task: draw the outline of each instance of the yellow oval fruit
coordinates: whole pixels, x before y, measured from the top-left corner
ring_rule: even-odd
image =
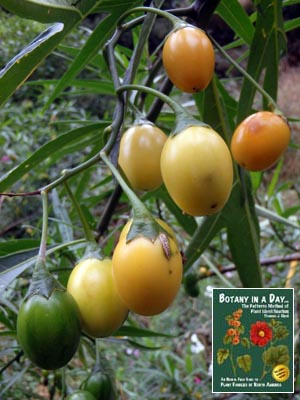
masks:
[[[190,126],[179,133],[168,138],[164,146],[161,157],[161,170],[164,183],[170,195],[178,206],[186,213],[195,216],[203,216],[213,214],[220,210],[224,206],[227,201],[231,191],[233,180],[233,170],[231,154],[225,142],[219,134],[209,127],[203,126]]]
[[[112,262],[110,259],[86,258],[78,263],[71,272],[68,282],[67,287],[68,292],[72,295],[78,305],[80,312],[83,330],[92,337],[105,337],[110,335],[118,329],[122,325],[126,318],[128,313],[128,309],[121,299],[115,285],[112,275]]]

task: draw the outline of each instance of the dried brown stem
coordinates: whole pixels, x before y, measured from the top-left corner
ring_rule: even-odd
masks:
[[[267,266],[274,265],[281,262],[285,262],[300,261],[300,252],[295,252],[297,253],[292,253],[288,255],[284,256],[276,256],[264,258],[260,261],[261,266]],[[224,274],[230,272],[237,270],[234,264],[230,264],[220,269],[220,273]],[[216,275],[213,271],[204,276],[201,276],[200,279],[205,279],[212,276]]]

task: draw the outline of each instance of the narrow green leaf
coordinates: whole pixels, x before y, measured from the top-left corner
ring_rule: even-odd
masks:
[[[265,62],[266,69],[264,77],[264,88],[275,100],[277,97],[278,82],[279,72],[279,62],[282,55],[286,53],[287,47],[287,40],[285,35],[284,28],[282,10],[282,1],[274,1],[273,20],[273,28],[270,32],[269,37],[266,44],[267,50]],[[267,99],[264,99],[264,108],[268,107]]]
[[[0,5],[9,11],[23,18],[32,19],[43,23],[62,22],[73,20],[78,20],[82,17],[80,9],[75,7],[76,2],[72,0],[0,0]],[[76,3],[82,3],[81,1]],[[87,2],[91,4],[91,1]]]
[[[34,249],[39,247],[39,242],[38,240],[30,239],[13,239],[13,240],[2,242],[0,242],[0,266],[1,264],[1,257],[6,256],[12,253],[15,253],[24,251]]]
[[[34,265],[34,264],[36,260],[36,256],[28,258],[26,261],[21,262],[10,269],[6,269],[5,271],[0,273],[0,293],[4,293],[4,290],[8,287],[10,283],[20,275],[28,268]]]
[[[236,115],[237,105],[236,101],[231,97],[224,87],[220,80],[215,76],[205,92],[205,100],[203,103],[203,107],[201,111],[204,121],[223,137],[227,144],[229,144],[232,136],[234,125],[234,116]]]
[[[37,257],[37,252],[36,255],[28,254],[28,258],[18,263],[11,267],[6,264],[3,266],[2,273],[0,270],[0,293],[3,293],[5,289],[9,286],[10,283],[20,275],[27,269],[32,266],[33,266],[36,261]],[[85,244],[85,240],[78,240],[74,241],[51,247],[47,251],[47,256],[57,251],[59,251],[67,247],[78,248],[76,247],[81,247]]]
[[[222,216],[226,222],[228,242],[233,261],[235,264],[241,281],[244,287],[262,287],[262,283],[261,268],[259,258],[259,251],[260,247],[259,238],[259,226],[256,213],[255,212],[253,199],[251,191],[249,175],[245,174],[244,178],[245,182],[236,181],[229,200],[224,208],[222,212]]]
[[[71,85],[72,80],[76,77],[102,48],[116,27],[120,15],[130,8],[143,2],[135,0],[119,3],[118,7],[112,8],[112,13],[103,19],[94,30],[68,70],[60,80],[45,106],[46,109],[61,93],[67,86]]]
[[[127,10],[135,6],[141,5],[143,4],[143,0],[139,1],[135,0],[114,0],[113,2],[110,0],[98,0],[97,4],[95,4],[94,8],[94,12],[99,12],[108,11],[112,13],[116,12],[120,12],[120,7],[122,10],[121,14],[122,13],[123,13]],[[92,2],[94,1],[92,0],[88,0]]]
[[[297,17],[297,18],[287,21],[284,24],[284,31],[287,32],[291,31],[292,30],[296,29],[300,27],[300,17]]]
[[[234,32],[248,44],[250,44],[254,34],[254,29],[251,21],[246,12],[244,8],[238,0],[232,0],[230,1],[226,0],[222,0],[218,6],[216,11],[220,16],[230,27]]]
[[[250,175],[253,191],[255,193],[257,191],[259,187],[262,182],[263,176],[263,172],[250,172],[249,175]]]
[[[276,1],[262,0],[257,3],[257,17],[254,37],[251,44],[249,58],[247,68],[247,72],[258,82],[261,74],[264,68],[267,70],[265,76],[264,87],[275,100],[277,93],[278,67],[279,57],[286,46],[282,18],[282,0]],[[242,89],[240,95],[237,122],[241,121],[250,113],[256,89],[248,79],[244,78]]]
[[[267,193],[269,198],[271,198],[275,193],[275,189],[277,185],[279,180],[280,174],[283,164],[283,157],[282,159],[281,157],[280,162],[277,163],[272,179],[268,187]]]
[[[76,92],[68,92],[68,97],[73,96],[80,94],[88,94],[86,93],[92,94],[115,95],[115,90],[111,81],[95,80],[88,80],[78,79],[71,82],[72,87],[80,89],[80,91]],[[43,86],[58,85],[60,80],[52,80],[38,80],[29,82],[28,85],[33,86],[39,85]]]
[[[204,218],[192,237],[184,253],[186,260],[184,266],[186,272],[192,266],[194,262],[198,260],[202,254],[206,249],[212,240],[216,235],[224,226],[224,222],[221,216],[221,213],[217,213],[217,214]]]
[[[0,258],[0,273],[7,270],[9,268],[19,264],[37,255],[39,247],[37,247],[30,250],[20,251],[19,251],[13,254],[1,257]]]
[[[103,23],[100,23],[101,29],[96,28],[86,44],[82,49],[70,70],[61,81],[49,103],[60,94],[60,93],[70,82],[85,66],[103,45],[116,26],[118,17],[129,8],[143,2],[135,0],[107,2],[103,0],[87,0],[78,2],[71,0],[0,0],[0,5],[13,13],[25,18],[34,19],[41,22],[59,22],[45,31],[33,42],[16,57],[0,74],[0,105],[4,103],[24,82],[32,73],[44,59],[47,55],[53,51],[66,35],[78,22],[86,17],[89,13],[95,12],[96,7],[103,12],[113,10],[113,13],[104,19]]]
[[[100,122],[74,129],[68,132],[59,136],[55,139],[49,142],[42,146],[28,158],[1,178],[0,183],[0,192],[3,192],[9,188],[21,178],[32,170],[38,166],[41,167],[41,163],[57,151],[75,142],[86,135],[94,132],[100,130],[100,128],[106,125]]]
[[[26,47],[3,68],[0,72],[0,105],[4,103],[31,74],[45,57],[50,53],[61,40],[67,32],[62,23],[58,23],[48,28]],[[5,45],[5,41],[2,38],[2,45]]]
[[[58,45],[57,50],[57,54],[61,56],[66,56],[75,59],[78,55],[80,51],[80,48],[74,47],[69,46],[62,43]],[[104,60],[104,58],[102,54],[97,54],[91,61],[89,65],[94,68],[98,70],[107,70],[107,66]]]
[[[285,218],[284,218],[276,213],[261,206],[257,205],[255,205],[256,211],[258,215],[258,216],[280,223],[298,230],[300,229],[300,225],[298,225]]]

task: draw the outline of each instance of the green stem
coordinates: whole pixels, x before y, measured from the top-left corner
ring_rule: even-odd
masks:
[[[214,38],[210,36],[211,41],[212,41],[215,46],[224,57],[242,74],[257,90],[268,102],[270,108],[274,111],[279,114],[282,114],[278,107],[278,106],[274,99],[260,86],[252,76],[245,71],[245,69],[240,66],[219,44]]]
[[[155,89],[146,86],[135,84],[129,85],[123,85],[117,89],[117,93],[122,93],[123,91],[134,90],[142,91],[158,98],[166,104],[173,110],[176,115],[176,126],[174,130],[173,129],[173,134],[176,134],[180,132],[188,126],[194,125],[199,126],[209,126],[201,121],[197,120],[191,115],[180,105],[170,97],[162,93]]]
[[[195,13],[195,9],[192,4],[191,6],[181,8],[169,9],[163,11],[167,13],[179,17],[188,17],[194,20],[196,19]],[[135,18],[135,19],[125,23],[120,24],[120,29],[125,30],[130,30],[135,27],[139,25],[144,22],[145,16],[146,15],[142,15],[142,16]],[[166,17],[165,15],[162,17]]]
[[[184,26],[187,26],[188,24],[175,16],[166,11],[157,8],[151,7],[146,7],[140,6],[142,7],[137,7],[129,10],[124,13],[120,18],[119,20],[119,24],[121,24],[124,19],[129,15],[136,12],[150,12],[167,19],[172,23],[174,29],[177,29]]]
[[[95,240],[94,236],[86,219],[82,211],[82,209],[76,198],[73,193],[67,181],[65,181],[64,184],[65,188],[78,215],[84,230],[85,236],[87,241],[90,242],[95,242]]]
[[[136,84],[129,84],[127,85],[123,85],[119,88],[117,89],[117,93],[120,93],[124,91],[135,90],[144,92],[154,96],[158,98],[168,105],[176,114],[176,115],[181,114],[187,115],[187,113],[185,109],[171,98],[163,93],[162,93],[157,90],[150,87]]]
[[[99,154],[97,154],[85,162],[71,169],[66,169],[62,171],[62,176],[57,179],[49,184],[40,189],[40,192],[45,191],[49,191],[58,186],[62,183],[69,179],[71,177],[76,175],[92,166],[100,161],[101,159]]]
[[[235,286],[230,283],[223,275],[215,265],[203,254],[201,256],[210,269],[219,277],[226,286],[230,288],[234,288]]]
[[[42,203],[43,208],[42,225],[42,233],[39,251],[37,259],[37,264],[44,264],[46,260],[47,237],[48,231],[48,193],[42,189],[41,193]]]
[[[129,187],[117,169],[109,159],[106,154],[104,150],[103,149],[100,153],[101,157],[104,162],[109,168],[120,185],[127,196],[133,208],[135,217],[141,217],[145,216],[149,218],[150,216],[152,219],[152,216],[148,210],[135,194]]]
[[[234,376],[236,376],[236,369],[233,358],[233,346],[231,346],[230,354],[230,358],[232,369]]]
[[[64,290],[63,286],[51,275],[46,267],[46,252],[47,246],[48,224],[48,195],[47,191],[42,190],[41,194],[43,210],[42,225],[42,232],[40,246],[38,255],[36,263],[33,271],[32,280],[25,298],[28,298],[33,295],[39,295],[49,299],[54,289]]]
[[[99,369],[100,367],[100,355],[99,344],[98,346],[99,339],[96,338],[95,341],[95,350],[96,354],[95,365],[94,369],[95,368]]]
[[[142,236],[154,242],[161,233],[165,234],[168,238],[169,235],[158,223],[143,203],[129,187],[117,169],[109,159],[106,153],[102,150],[100,154],[104,162],[109,168],[116,179],[127,196],[132,206],[133,210],[133,221],[126,238],[127,241],[131,241],[137,237]]]
[[[164,103],[161,99],[157,98],[152,102],[147,114],[147,119],[153,122],[155,122],[159,115],[163,107]],[[173,83],[166,77],[161,86],[160,87],[160,92],[166,95],[167,96],[171,91],[173,87]]]

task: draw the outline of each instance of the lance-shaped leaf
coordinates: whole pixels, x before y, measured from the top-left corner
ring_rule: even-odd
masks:
[[[263,69],[266,69],[265,76],[264,87],[275,100],[277,93],[278,71],[278,65],[280,56],[285,49],[286,45],[282,16],[282,0],[276,1],[264,0],[256,1],[257,5],[257,18],[254,36],[251,44],[249,58],[247,68],[247,72],[258,82]],[[240,97],[237,122],[241,121],[250,113],[256,89],[249,80],[245,78],[243,84]]]
[[[1,257],[0,280],[0,297],[4,293],[5,289],[9,286],[11,282],[24,272],[27,269],[32,266],[36,263],[38,253],[38,249],[34,249],[30,250],[27,250],[23,252],[17,252],[16,254],[12,254],[6,257]],[[85,246],[84,240],[77,240],[72,242],[68,242],[60,245],[49,247],[47,251],[47,256],[57,251],[59,251],[67,247],[74,249]]]
[[[53,26],[49,28],[36,39],[8,64],[0,73],[0,105],[4,103],[24,82],[38,66],[57,46],[60,43],[67,33],[89,14],[95,12],[108,12],[109,15],[101,21],[72,65],[71,72],[61,81],[53,96],[56,97],[98,52],[117,25],[118,19],[123,12],[136,5],[142,3],[142,1],[133,0],[108,2],[103,0],[0,0],[0,6],[21,17],[33,19],[43,23],[59,22]]]
[[[16,90],[32,73],[40,63],[53,49],[60,41],[62,39],[66,32],[62,23],[56,23],[56,24],[48,28],[38,36],[3,68],[0,72],[0,105],[4,103]],[[6,45],[4,40],[2,45]],[[1,0],[0,1],[1,6]]]
[[[10,171],[0,179],[0,192],[3,192],[9,188],[27,173],[28,173],[38,166],[41,168],[41,164],[49,157],[53,156],[62,149],[66,149],[71,144],[75,143],[83,137],[92,134],[100,128],[107,125],[107,123],[99,122],[75,129],[63,134],[52,140],[43,145],[25,160],[16,167]],[[64,155],[68,152],[66,151]]]
[[[0,5],[9,11],[23,18],[32,19],[44,23],[75,21],[81,19],[81,12],[80,7],[75,7],[76,4],[87,3],[90,5],[96,1],[51,0],[1,0]]]
[[[243,39],[246,43],[250,44],[254,33],[254,29],[252,23],[245,10],[241,4],[238,0],[232,0],[230,1],[226,0],[222,0],[218,6],[216,11],[227,24],[233,29],[236,34]]]
[[[227,230],[227,238],[232,257],[237,269],[242,284],[246,287],[262,287],[262,283],[261,268],[259,258],[259,251],[260,247],[259,238],[259,225],[255,211],[253,197],[251,192],[250,181],[247,173],[244,175],[245,181],[237,180],[232,190],[231,196],[226,206],[222,215],[226,222]]]
[[[209,245],[213,239],[225,224],[221,217],[221,213],[217,213],[217,214],[204,218],[192,237],[185,251],[185,255],[186,261],[184,265],[185,272],[192,266],[195,261],[199,258]]]
[[[106,4],[109,2],[100,2],[102,11],[106,10],[112,13],[103,19],[93,31],[85,44],[81,49],[74,61],[70,67],[59,81],[48,101],[44,108],[46,108],[59,96],[66,87],[72,83],[72,81],[98,53],[103,47],[111,35],[117,25],[118,19],[124,12],[130,8],[138,5],[142,3],[142,1],[134,0],[123,1],[119,0],[119,1],[110,2],[110,4]]]

